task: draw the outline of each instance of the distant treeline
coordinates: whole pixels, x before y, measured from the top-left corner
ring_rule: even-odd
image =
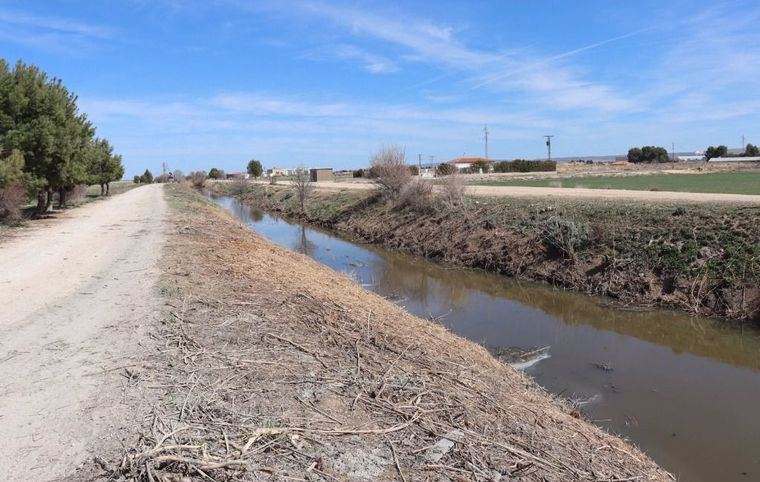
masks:
[[[109,183],[121,179],[124,173],[120,155],[115,155],[108,140],[97,137],[95,128],[84,113],[80,112],[77,105],[77,96],[68,90],[59,79],[49,77],[37,67],[20,61],[11,69],[5,60],[0,59],[0,219],[18,216],[19,206],[25,204],[32,197],[36,198],[37,213],[44,212],[50,208],[56,193],[60,207],[65,206],[67,194],[82,185],[100,185],[102,194],[109,194]]]
[[[663,163],[675,161],[664,147],[652,146],[643,146],[642,148],[634,147],[628,150],[627,160],[632,163]],[[744,153],[735,154],[729,153],[727,146],[723,145],[717,146],[710,146],[705,150],[704,155],[705,160],[709,161],[710,159],[724,157],[753,157],[760,156],[760,148],[752,144],[746,144]]]
[[[493,171],[497,173],[524,172],[539,172],[556,171],[556,162],[548,160],[526,160],[519,159],[511,161],[499,161],[494,163],[493,167]]]

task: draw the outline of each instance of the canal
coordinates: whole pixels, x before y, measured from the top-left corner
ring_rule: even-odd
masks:
[[[337,271],[345,272],[368,289],[385,296],[419,316],[433,319],[460,335],[488,347],[496,355],[545,349],[523,370],[548,391],[575,402],[589,420],[632,441],[682,481],[760,481],[760,331],[728,327],[721,322],[669,311],[626,311],[609,306],[609,300],[585,296],[475,270],[448,269],[428,260],[385,250],[375,246],[354,243],[324,231],[271,216],[224,196],[209,197],[257,232],[284,247],[303,253]]]

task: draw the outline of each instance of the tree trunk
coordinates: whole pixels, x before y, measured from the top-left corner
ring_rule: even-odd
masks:
[[[49,210],[52,205],[53,199],[53,191],[51,188],[47,188],[47,196],[46,201],[45,212]]]
[[[105,184],[106,188],[106,196],[109,196],[110,194],[110,182],[108,182]]]
[[[106,194],[105,185],[106,184],[102,183],[100,185],[100,196],[104,196]]]
[[[37,214],[42,214],[47,211],[48,207],[47,199],[45,190],[37,190],[37,205],[36,210]]]
[[[66,203],[66,189],[64,188],[60,188],[59,191],[59,209],[63,209],[65,207]]]

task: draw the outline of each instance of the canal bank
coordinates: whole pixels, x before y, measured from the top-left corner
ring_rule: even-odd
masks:
[[[525,351],[549,346],[549,357],[526,369],[526,373],[551,392],[573,401],[588,419],[610,431],[626,436],[684,481],[749,480],[759,473],[755,449],[760,443],[760,424],[755,416],[755,402],[760,396],[760,334],[750,328],[734,329],[719,321],[691,317],[675,311],[636,311],[612,309],[608,300],[584,296],[479,271],[447,269],[427,260],[365,244],[358,245],[324,230],[274,217],[224,196],[215,200],[255,230],[283,246],[305,254],[334,269],[345,272],[367,288],[397,302],[416,315],[435,319],[456,333],[482,344],[497,354],[513,347]]]
[[[256,234],[188,188],[166,186],[171,215],[161,283],[167,314],[156,340],[162,340],[156,354],[165,368],[150,381],[161,402],[144,417],[146,437],[128,449],[121,473],[142,480],[178,480],[178,476],[207,477],[217,480],[295,479],[308,480],[666,480],[670,477],[636,448],[580,419],[571,407],[549,396],[528,378],[493,358],[486,350],[429,321],[414,316],[380,296],[365,290],[354,280],[302,255],[282,248]]]
[[[626,306],[657,306],[744,322],[759,323],[760,317],[760,210],[757,206],[653,203],[623,201],[491,198],[462,198],[455,206],[436,197],[421,201],[387,201],[370,191],[313,191],[302,211],[292,187],[250,184],[240,196],[248,204],[336,231],[353,239],[432,259],[447,266],[477,268],[521,279],[542,282],[592,295],[607,296]],[[225,195],[232,185],[228,183],[210,183],[209,189]]]

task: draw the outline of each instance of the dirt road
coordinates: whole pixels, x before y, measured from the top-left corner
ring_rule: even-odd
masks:
[[[146,327],[154,318],[158,301],[155,284],[158,274],[156,265],[164,240],[162,224],[166,209],[161,185],[150,185],[64,213],[61,218],[21,231],[17,237],[0,244],[0,430],[3,437],[3,449],[0,453],[0,480],[52,480],[71,474],[92,453],[91,448],[119,442],[117,435],[131,415],[129,406],[137,399],[130,391],[130,376],[140,364]]]
[[[539,198],[592,199],[622,200],[656,202],[706,202],[713,203],[718,202],[756,204],[760,204],[760,195],[751,195],[729,194],[652,191],[642,191],[611,189],[566,188],[538,187],[510,186],[467,186],[468,194],[481,197],[497,197],[504,196],[508,197]],[[362,182],[318,182],[314,186],[324,189],[370,189],[374,187],[372,183]]]

